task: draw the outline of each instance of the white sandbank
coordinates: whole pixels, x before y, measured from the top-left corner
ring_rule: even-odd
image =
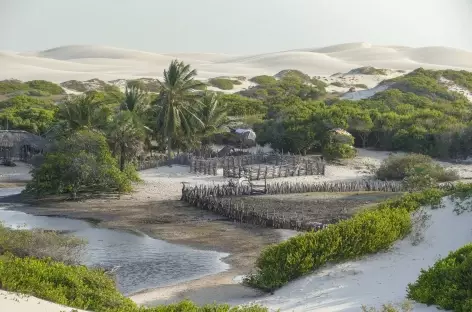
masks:
[[[69,312],[87,312],[83,310],[70,308],[34,297],[0,290],[0,311],[5,312]]]

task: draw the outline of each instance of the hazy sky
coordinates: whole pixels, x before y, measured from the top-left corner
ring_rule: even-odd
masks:
[[[236,54],[270,52],[302,48],[312,48],[341,43],[362,41],[377,44],[420,46],[440,45],[472,50],[472,0],[231,0],[35,0],[0,0],[0,50],[19,51],[41,50],[71,44],[96,44],[158,52],[217,52]]]

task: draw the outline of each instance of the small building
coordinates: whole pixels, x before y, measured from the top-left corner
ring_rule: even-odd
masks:
[[[0,158],[3,162],[8,161],[17,160],[26,161],[30,160],[32,156],[42,153],[46,145],[47,141],[42,137],[28,132],[23,130],[0,130]]]

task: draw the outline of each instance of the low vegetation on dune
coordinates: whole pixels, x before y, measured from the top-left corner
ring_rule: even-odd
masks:
[[[268,85],[275,84],[277,81],[277,79],[272,76],[266,75],[259,75],[261,76],[256,76],[250,79],[250,81],[256,83],[260,85]]]
[[[463,70],[462,71],[448,70],[444,70],[440,71],[441,76],[457,84],[457,85],[462,87],[472,92],[472,72],[467,71]]]
[[[369,66],[365,67],[362,67],[354,69],[348,72],[348,74],[352,74],[371,75],[387,75],[388,71],[385,69],[381,69]]]
[[[412,221],[410,213],[418,210],[423,205],[438,205],[443,197],[449,194],[460,193],[472,193],[471,185],[459,185],[454,189],[448,190],[433,188],[416,193],[407,194],[397,199],[390,199],[378,205],[374,208],[362,211],[350,219],[339,222],[320,231],[307,233],[293,237],[284,242],[270,246],[263,250],[256,263],[256,272],[246,278],[245,282],[249,285],[267,291],[272,291],[295,279],[311,272],[328,263],[336,263],[353,259],[388,249],[393,243],[409,234],[412,228]]]
[[[65,94],[65,91],[58,85],[54,83],[48,81],[42,80],[35,80],[24,82],[17,80],[4,80],[0,82],[0,94],[9,94],[16,93],[17,95],[21,94],[25,94],[33,96],[39,96],[58,95]]]
[[[226,78],[211,78],[213,79],[209,79],[208,82],[209,85],[222,90],[231,90],[233,89],[235,85],[239,85],[242,84],[239,80]]]
[[[465,312],[472,311],[472,272],[472,244],[468,244],[457,250],[451,253],[446,257],[437,261],[432,267],[422,270],[420,275],[416,281],[408,285],[408,297],[418,302],[430,305],[435,305],[444,310],[450,310],[458,312]]]

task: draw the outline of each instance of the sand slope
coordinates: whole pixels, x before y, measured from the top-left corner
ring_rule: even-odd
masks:
[[[32,296],[28,296],[0,290],[0,311],[5,312],[51,312],[85,312],[87,311],[76,309],[70,308],[57,304],[46,301]]]
[[[453,211],[454,205],[450,200],[444,200],[445,208],[428,211],[431,215],[429,226],[424,231],[424,241],[415,247],[410,239],[406,239],[397,243],[391,251],[374,255],[359,261],[345,263],[326,267],[310,275],[293,282],[277,291],[271,296],[267,296],[254,302],[268,307],[272,310],[279,309],[283,312],[320,311],[328,312],[341,311],[349,312],[360,311],[363,304],[379,308],[384,303],[400,304],[405,300],[407,284],[416,280],[422,268],[426,269],[439,259],[448,255],[448,253],[472,241],[472,213],[465,213],[459,216]],[[435,307],[416,304],[413,311],[440,311]],[[236,304],[247,303],[243,300],[236,300],[230,303]],[[454,231],[444,231],[445,228],[454,228]]]
[[[237,75],[250,77],[262,74],[273,75],[284,69],[299,69],[311,75],[328,75],[338,72],[345,72],[357,67],[366,66],[403,70],[410,70],[420,67],[435,69],[448,68],[472,70],[472,52],[443,47],[434,47],[414,48],[394,46],[379,46],[366,43],[349,43],[315,49],[305,49],[255,55],[245,55],[239,56],[211,53],[189,53],[163,54],[102,46],[72,45],[31,53],[22,53],[0,52],[0,80],[13,78],[23,80],[42,79],[60,82],[73,79],[82,80],[97,78],[104,80],[125,79],[136,77],[159,77],[172,59],[178,58],[190,64],[198,70],[201,78]]]

